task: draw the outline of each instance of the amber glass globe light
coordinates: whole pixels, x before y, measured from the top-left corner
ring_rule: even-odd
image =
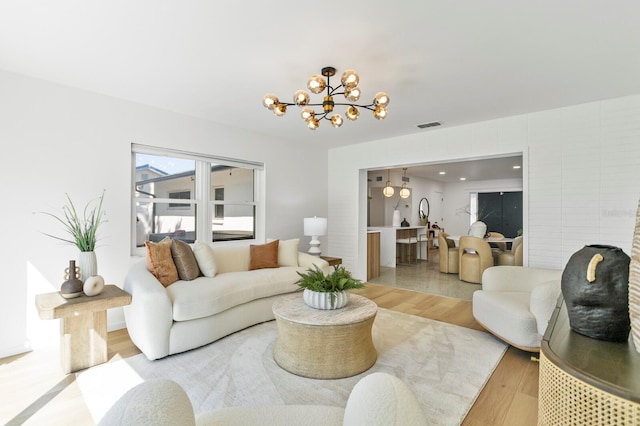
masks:
[[[319,121],[317,118],[313,117],[307,121],[308,125],[308,128],[312,130],[316,130],[319,126]]]
[[[374,98],[374,103],[376,106],[380,106],[386,108],[387,104],[388,105],[390,100],[388,96],[385,92],[377,92]]]
[[[306,107],[301,110],[301,116],[303,120],[307,121],[311,118],[315,117],[315,114],[312,108]]]
[[[294,93],[294,95],[293,99],[295,104],[299,106],[303,106],[307,105],[310,101],[310,96],[306,91],[302,90],[299,90]]]
[[[341,79],[341,83],[343,84],[345,88],[353,88],[357,86],[359,82],[359,77],[358,73],[354,70],[349,69],[344,72]]]
[[[277,103],[273,110],[275,115],[278,116],[282,116],[286,113],[287,107],[285,104]]]
[[[271,93],[270,93],[266,95],[265,96],[263,100],[263,104],[267,109],[272,110],[276,107],[274,106],[279,103],[277,96]]]
[[[357,120],[359,115],[359,111],[357,107],[353,106],[350,106],[347,110],[346,114],[345,114],[347,119],[351,121],[353,121]]]
[[[373,111],[373,115],[376,119],[380,120],[385,119],[387,115],[387,111],[386,108],[379,107],[375,107],[377,108]]]
[[[345,89],[345,93],[344,95],[347,100],[351,102],[355,102],[359,100],[361,93],[360,89],[357,87],[353,87],[355,88]]]
[[[341,115],[339,114],[334,114],[331,118],[331,124],[336,128],[340,127],[343,123],[343,119]]]
[[[315,74],[309,78],[309,79],[307,83],[307,87],[312,93],[317,94],[321,93],[326,87],[326,83],[324,79],[321,75]]]

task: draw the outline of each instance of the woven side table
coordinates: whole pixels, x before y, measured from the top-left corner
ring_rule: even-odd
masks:
[[[598,340],[578,334],[570,329],[566,308],[561,296],[541,344],[539,386],[538,425],[640,425],[640,355],[634,350],[632,342],[616,343]]]
[[[304,303],[301,292],[279,298],[274,304],[273,309],[278,329],[278,336],[274,351],[274,359],[279,366],[293,374],[316,379],[333,379],[353,376],[369,369],[376,362],[377,354],[372,340],[371,331],[377,311],[377,304],[364,297],[351,294],[349,303],[343,308],[332,310],[320,310],[309,307]]]

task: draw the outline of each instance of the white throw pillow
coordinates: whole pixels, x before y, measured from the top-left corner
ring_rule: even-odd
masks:
[[[291,239],[289,240],[280,240],[278,248],[278,262],[279,266],[289,266],[298,267],[298,257],[299,239]]]
[[[200,270],[205,277],[213,277],[216,275],[217,271],[214,255],[212,248],[206,243],[200,241],[196,241],[193,246],[193,251]]]

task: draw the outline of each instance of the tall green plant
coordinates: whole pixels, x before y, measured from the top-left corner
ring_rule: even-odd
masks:
[[[105,213],[102,208],[105,190],[97,200],[89,202],[84,208],[82,218],[78,213],[69,195],[65,194],[67,198],[67,202],[62,208],[62,214],[61,216],[48,212],[39,212],[53,218],[62,224],[64,229],[72,238],[65,238],[46,233],[43,234],[56,239],[74,245],[82,252],[87,252],[94,251],[97,243],[97,232],[100,225],[106,221],[104,219]]]

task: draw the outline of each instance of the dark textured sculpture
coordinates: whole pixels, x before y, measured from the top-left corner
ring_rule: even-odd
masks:
[[[617,342],[627,341],[630,330],[629,305],[629,271],[630,257],[619,248],[605,245],[588,245],[572,255],[563,272],[561,285],[563,297],[567,307],[571,330],[595,339]]]

